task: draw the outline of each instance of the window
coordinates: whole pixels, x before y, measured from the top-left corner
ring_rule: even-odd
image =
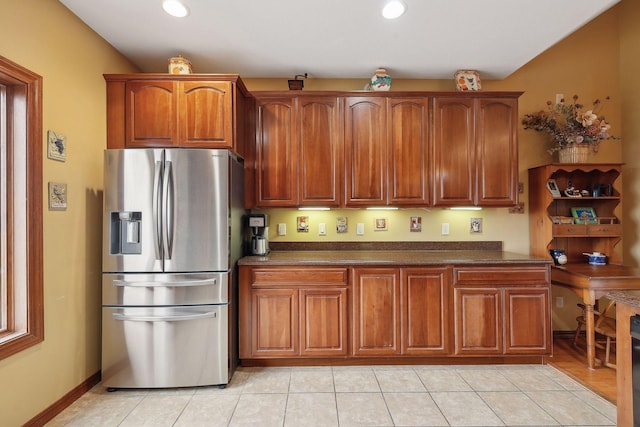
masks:
[[[44,340],[42,250],[42,78],[28,70],[0,56],[0,360]]]

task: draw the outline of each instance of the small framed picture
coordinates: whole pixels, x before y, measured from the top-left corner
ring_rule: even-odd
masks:
[[[592,207],[572,207],[571,210],[572,215],[575,219],[575,224],[597,224],[598,222],[595,211]]]
[[[297,218],[297,231],[300,232],[309,232],[309,217],[307,216],[300,216],[298,217]]]
[[[547,188],[551,193],[553,197],[561,197],[561,194],[556,182],[554,179],[549,179],[546,184]]]
[[[347,233],[348,231],[348,221],[347,217],[337,217],[336,220],[336,229],[337,233]]]
[[[48,202],[49,210],[66,210],[67,206],[67,183],[60,183],[48,182]]]
[[[410,217],[410,232],[421,232],[421,217]]]
[[[388,229],[388,219],[383,217],[379,217],[374,219],[374,231],[387,231]]]
[[[66,143],[66,137],[63,135],[53,131],[49,130],[47,134],[47,154],[48,158],[55,160],[64,162],[66,159],[67,148]]]

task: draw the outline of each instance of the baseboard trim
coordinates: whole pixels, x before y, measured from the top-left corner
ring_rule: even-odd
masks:
[[[100,382],[101,376],[101,371],[98,371],[44,410],[26,423],[25,423],[23,427],[39,427],[43,426],[68,407],[79,398]]]

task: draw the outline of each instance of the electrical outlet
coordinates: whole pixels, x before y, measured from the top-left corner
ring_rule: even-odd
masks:
[[[318,234],[321,236],[325,236],[327,232],[326,227],[326,223],[319,223],[318,226]]]
[[[556,307],[559,308],[563,308],[564,306],[564,298],[561,296],[557,296],[556,299]]]
[[[442,223],[441,226],[441,235],[449,235],[449,223]]]
[[[279,223],[278,226],[277,231],[279,236],[285,236],[286,234],[286,224],[284,223]]]
[[[356,226],[356,235],[364,235],[364,223],[357,223]]]

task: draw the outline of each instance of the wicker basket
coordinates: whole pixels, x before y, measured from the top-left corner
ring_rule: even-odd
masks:
[[[558,151],[559,155],[559,163],[585,163],[587,160],[589,152],[591,148],[589,144],[572,144]]]

